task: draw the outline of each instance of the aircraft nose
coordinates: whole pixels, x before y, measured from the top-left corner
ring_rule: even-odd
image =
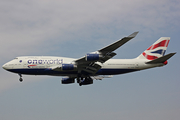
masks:
[[[7,70],[7,64],[5,64],[1,67],[6,70]]]

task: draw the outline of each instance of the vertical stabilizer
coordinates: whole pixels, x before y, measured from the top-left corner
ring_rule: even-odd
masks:
[[[170,39],[170,37],[162,37],[159,39],[152,45],[150,47],[137,57],[137,59],[142,59],[153,60],[158,58],[164,56],[165,53],[169,43]]]

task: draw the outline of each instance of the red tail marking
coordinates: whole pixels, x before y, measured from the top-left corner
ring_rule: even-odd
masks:
[[[158,47],[167,47],[169,42],[169,40],[164,40],[156,44],[150,46],[147,50],[152,50]],[[168,42],[168,43],[167,44],[167,42]]]
[[[155,56],[148,55],[144,52],[142,53],[144,56],[145,57],[149,60],[153,60],[159,58]]]
[[[170,40],[168,40],[166,44],[166,48],[168,45]]]

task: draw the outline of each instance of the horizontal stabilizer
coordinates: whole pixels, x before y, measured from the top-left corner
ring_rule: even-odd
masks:
[[[177,53],[171,53],[169,54],[168,54],[162,57],[160,57],[154,60],[147,62],[146,63],[146,64],[150,64],[163,63],[170,58],[175,54]]]

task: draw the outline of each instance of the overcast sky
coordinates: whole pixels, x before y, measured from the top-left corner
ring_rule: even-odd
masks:
[[[167,66],[121,75],[114,76],[113,78],[104,79],[101,81],[94,81],[94,84],[80,87],[78,84],[64,85],[60,84],[61,77],[43,76],[33,76],[23,75],[24,82],[19,83],[19,75],[0,69],[0,120],[55,120],[59,119],[64,120],[91,120],[93,119],[106,120],[179,120],[180,118],[180,64],[179,66],[180,57],[179,53],[180,49],[179,45],[180,43],[179,37],[180,31],[180,0],[153,0],[149,1],[139,0],[73,0],[33,0],[29,1],[19,0],[0,0],[0,66],[18,56],[32,56],[36,55],[41,56],[58,56],[79,58],[90,52],[95,51],[123,37],[127,36],[136,31],[140,33],[133,39],[114,52],[118,53],[114,58],[120,59],[127,58],[131,59],[136,57],[140,54],[158,39],[161,37],[172,37],[166,53],[177,52],[168,62]]]

